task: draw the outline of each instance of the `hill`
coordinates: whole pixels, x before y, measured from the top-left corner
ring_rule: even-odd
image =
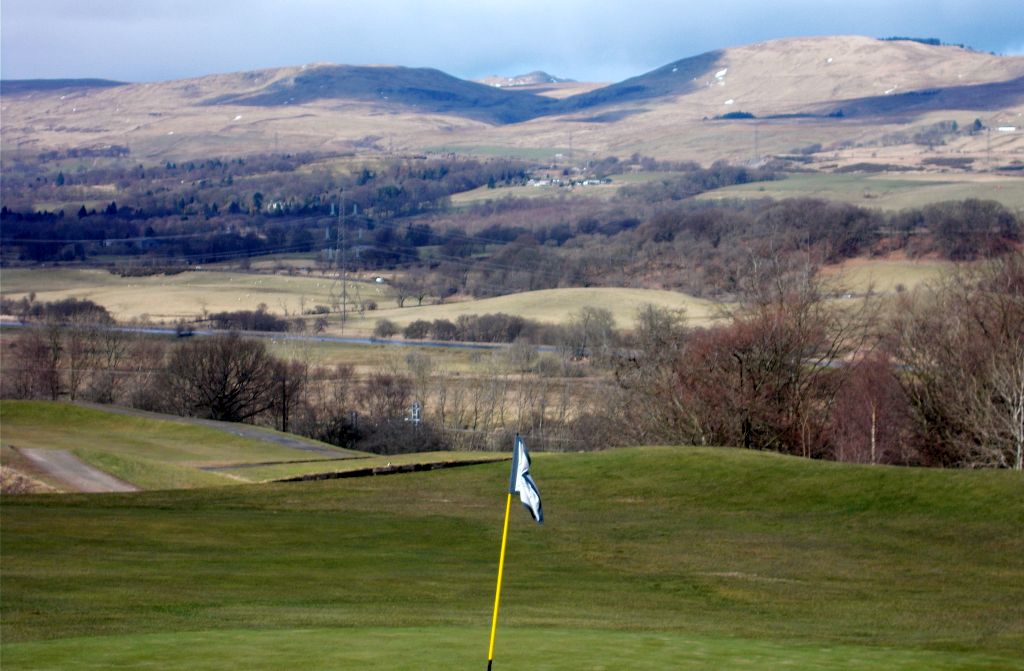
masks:
[[[33,92],[58,91],[99,88],[108,88],[126,85],[125,82],[101,79],[35,79],[33,80],[0,80],[0,95],[15,95]]]
[[[271,147],[284,146],[290,151],[447,151],[514,154],[528,149],[563,154],[570,142],[581,155],[646,153],[664,158],[744,160],[814,144],[841,152],[856,147],[904,146],[917,153],[913,140],[894,136],[909,128],[921,132],[938,121],[956,121],[963,127],[982,117],[991,126],[1015,123],[1024,106],[1024,58],[994,56],[957,47],[856,37],[788,39],[714,51],[682,59],[622,82],[594,89],[590,85],[550,84],[551,90],[529,86],[510,89],[461,80],[433,69],[380,66],[314,65],[221,75],[171,82],[79,89],[59,97],[57,87],[6,83],[3,150],[23,152],[126,147],[134,158],[155,160],[228,154],[266,153]],[[1024,144],[1024,132],[990,143],[981,136],[954,148],[958,153],[995,151],[996,157],[1013,157]],[[751,148],[751,115],[759,122],[759,147]],[[744,119],[714,120],[736,111],[749,115]]]
[[[538,528],[518,509],[512,519],[495,664],[556,669],[652,668],[1022,669],[1023,500],[1020,474],[847,466],[727,449],[641,448],[589,454],[535,454],[533,472],[544,496],[546,524]],[[4,667],[12,669],[159,665],[163,668],[454,668],[479,663],[485,652],[508,469],[507,463],[389,477],[125,495],[50,495],[6,499],[2,508]]]
[[[510,94],[497,88],[455,78],[438,70],[425,68],[337,66],[315,66],[288,77],[276,79],[257,92],[219,96],[204,102],[209,105],[246,105],[258,107],[285,105],[301,105],[320,101],[339,100],[363,102],[388,107],[405,107],[426,114],[449,114],[499,124],[513,123],[547,113],[554,105],[550,99],[527,93]]]
[[[0,404],[4,467],[58,489],[75,491],[59,474],[40,472],[19,451],[25,449],[67,451],[82,461],[142,489],[168,489],[227,485],[251,482],[245,475],[245,467],[358,458],[369,455],[324,444],[317,441],[250,426],[158,415],[106,406],[85,407],[64,403],[3,400]]]

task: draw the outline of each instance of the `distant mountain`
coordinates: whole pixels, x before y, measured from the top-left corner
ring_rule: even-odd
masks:
[[[627,155],[635,151],[702,161],[748,157],[755,151],[783,152],[802,145],[846,146],[889,143],[909,125],[955,119],[962,126],[982,117],[986,125],[1019,126],[1024,107],[1024,57],[1003,57],[950,46],[852,36],[785,39],[718,50],[681,59],[607,87],[563,82],[543,71],[473,83],[430,68],[319,64],[216,75],[176,81],[134,84],[97,80],[3,81],[0,85],[4,101],[2,149],[28,152],[128,146],[132,156],[156,158],[257,153],[279,146],[322,151],[379,151],[385,146],[420,152],[427,150],[560,152],[571,140],[577,150]],[[996,147],[1011,154],[1024,140],[1004,134]],[[752,148],[750,125],[769,122]]]
[[[116,87],[126,85],[122,82],[102,79],[32,79],[30,80],[0,80],[0,95],[13,95],[23,93],[42,91],[53,91],[63,89],[83,89]]]
[[[999,57],[950,46],[938,46],[909,41],[885,41],[859,37],[789,39],[709,52],[679,60],[627,80],[557,100],[533,93],[532,87],[559,80],[541,71],[510,78],[490,78],[483,83],[466,81],[433,69],[377,66],[313,66],[255,90],[212,98],[206,104],[267,106],[296,105],[332,100],[357,101],[456,116],[497,124],[513,124],[545,116],[588,113],[592,121],[619,121],[655,102],[676,99],[711,119],[738,109],[757,117],[785,115],[826,116],[841,110],[844,116],[921,112],[960,106],[979,95],[991,96],[990,106],[1003,107],[1024,93],[1024,59]],[[532,90],[506,90],[528,87]]]
[[[560,78],[543,71],[534,71],[530,73],[506,77],[495,75],[479,80],[480,83],[490,86],[501,88],[532,86],[575,82],[575,80],[566,78]]]
[[[307,68],[291,77],[276,80],[260,90],[239,95],[231,94],[207,100],[205,104],[263,106],[298,105],[333,99],[367,102],[378,105],[414,108],[421,112],[451,114],[492,123],[506,124],[519,122],[555,111],[556,104],[551,100],[537,95],[507,92],[486,85],[457,78],[435,69],[386,66],[363,66],[327,65]]]

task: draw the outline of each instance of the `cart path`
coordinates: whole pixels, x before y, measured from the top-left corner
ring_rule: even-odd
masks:
[[[40,469],[52,477],[64,483],[71,489],[78,492],[94,493],[101,492],[129,492],[140,491],[137,487],[97,469],[64,450],[57,450],[30,448],[15,448]]]

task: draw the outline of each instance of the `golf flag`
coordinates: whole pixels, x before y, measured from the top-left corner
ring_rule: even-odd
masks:
[[[543,523],[543,513],[539,491],[529,471],[531,462],[524,440],[518,434],[515,439],[510,482],[510,493],[519,495],[522,502],[537,523]]]
[[[543,523],[543,515],[539,491],[529,472],[531,463],[524,440],[517,434],[515,438],[509,489],[507,493],[496,589],[489,644],[487,670],[492,671],[496,630],[498,617],[511,504],[513,494],[519,494],[522,502],[537,523]]]

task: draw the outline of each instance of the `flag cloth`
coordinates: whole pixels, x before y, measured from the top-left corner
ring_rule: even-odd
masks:
[[[537,523],[543,523],[543,513],[539,491],[529,471],[531,462],[525,443],[521,437],[517,434],[515,441],[510,481],[510,493],[519,494],[522,502]]]

